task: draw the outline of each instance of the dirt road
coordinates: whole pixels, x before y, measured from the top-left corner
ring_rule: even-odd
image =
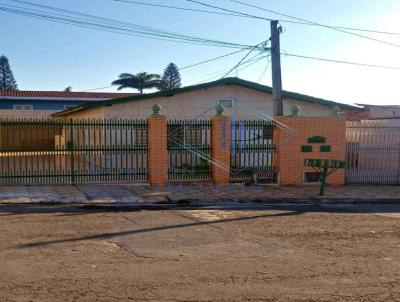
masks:
[[[229,301],[400,301],[400,206],[288,206],[240,207],[213,209],[160,209],[144,210],[124,208],[115,209],[25,205],[27,206],[0,206],[0,301]]]

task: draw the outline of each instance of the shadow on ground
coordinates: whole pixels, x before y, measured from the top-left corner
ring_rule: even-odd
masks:
[[[317,213],[357,213],[396,214],[400,213],[400,205],[381,204],[343,205],[281,205],[283,204],[271,205],[238,204],[230,205],[208,206],[201,207],[197,206],[150,206],[146,207],[130,206],[107,206],[91,205],[83,206],[29,205],[8,205],[0,206],[0,217],[5,216],[12,216],[34,214],[45,214],[61,216],[88,215],[95,213],[118,212],[136,212],[144,210],[160,211],[195,210],[199,211],[203,210],[234,211],[282,211],[277,213],[264,213],[260,215],[253,215],[244,217],[224,218],[213,221],[192,221],[188,223],[183,223],[144,228],[125,231],[111,232],[105,232],[87,236],[74,237],[58,240],[52,240],[36,242],[18,245],[17,248],[25,248],[38,247],[70,242],[98,239],[107,239],[113,237],[149,233],[167,230],[181,229],[205,225],[220,225],[226,223],[240,221],[245,221],[257,219],[272,218],[287,216],[295,216],[310,212]]]

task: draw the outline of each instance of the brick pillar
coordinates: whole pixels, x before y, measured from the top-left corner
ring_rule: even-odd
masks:
[[[346,120],[336,117],[303,117],[299,116],[291,117],[287,116],[285,117],[276,117],[277,122],[284,126],[289,127],[290,131],[278,127],[274,132],[274,143],[276,146],[276,151],[274,163],[276,168],[279,173],[279,180],[281,185],[291,185],[300,186],[304,184],[304,173],[315,171],[310,167],[304,167],[304,159],[308,158],[315,159],[345,160],[346,136]],[[335,185],[343,185],[345,172],[344,169],[339,169],[328,177],[328,184]],[[316,136],[323,137],[326,142],[309,142],[309,139]]]
[[[161,107],[158,105],[153,105],[153,115],[147,118],[148,126],[147,136],[148,142],[148,157],[147,161],[148,169],[148,180],[151,185],[158,185],[162,186],[165,185],[168,179],[168,162],[167,139],[167,120],[165,116],[161,115]]]
[[[229,117],[223,116],[223,109],[221,114],[221,112],[217,113],[220,115],[214,116],[211,120],[211,135],[212,157],[212,179],[215,184],[227,184],[230,179],[230,138],[231,134],[230,127],[230,121]]]

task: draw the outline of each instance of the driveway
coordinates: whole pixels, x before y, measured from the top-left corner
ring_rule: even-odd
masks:
[[[125,206],[79,206],[2,205],[0,209],[0,301],[400,301],[400,205],[245,205],[193,208],[161,206],[148,208]]]

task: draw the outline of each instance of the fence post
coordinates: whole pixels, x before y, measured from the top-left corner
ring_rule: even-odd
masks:
[[[72,184],[75,184],[75,171],[74,162],[75,158],[74,149],[74,120],[72,119],[70,119],[70,147],[69,145],[70,150],[70,154],[71,166],[70,165],[71,173],[71,180]]]
[[[218,106],[216,110],[217,112],[216,116],[212,117],[211,122],[211,135],[212,175],[212,179],[215,184],[227,184],[230,179],[230,138],[231,134],[230,125],[230,121],[229,117],[225,116],[224,110],[224,106]]]
[[[153,106],[153,114],[147,118],[148,126],[147,136],[148,142],[148,157],[147,161],[148,171],[148,182],[152,185],[164,186],[168,179],[168,162],[167,139],[167,121],[166,117],[161,114],[161,106],[157,104]]]

